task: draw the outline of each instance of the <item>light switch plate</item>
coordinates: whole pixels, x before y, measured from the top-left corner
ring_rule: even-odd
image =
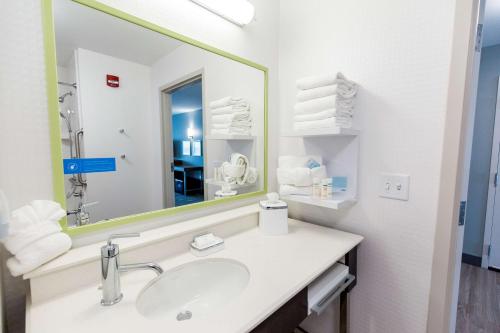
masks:
[[[409,200],[409,184],[410,176],[403,174],[398,174],[382,173],[380,177],[380,183],[379,196],[381,197],[405,201]]]

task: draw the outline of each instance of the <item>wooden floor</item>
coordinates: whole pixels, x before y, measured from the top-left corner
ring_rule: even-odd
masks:
[[[500,273],[487,270],[474,266],[462,263],[460,284],[459,301],[457,319],[457,333],[500,333]]]

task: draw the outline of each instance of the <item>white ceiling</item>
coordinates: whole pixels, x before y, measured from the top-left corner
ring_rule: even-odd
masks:
[[[485,47],[500,44],[500,0],[486,0],[485,15],[484,20],[483,33],[483,37],[482,46]]]
[[[165,54],[169,53],[183,43],[176,40],[98,11],[69,0],[54,0],[54,15],[58,64],[65,65],[72,55],[72,51],[78,47],[146,65],[151,65]]]

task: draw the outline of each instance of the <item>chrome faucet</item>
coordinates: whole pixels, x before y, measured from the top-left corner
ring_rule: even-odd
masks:
[[[121,293],[120,272],[124,272],[133,270],[146,269],[152,270],[159,275],[163,274],[163,269],[158,265],[154,263],[141,263],[124,265],[120,265],[119,261],[119,245],[111,243],[113,239],[118,238],[139,237],[140,233],[129,233],[127,234],[120,234],[112,235],[108,238],[107,245],[101,247],[102,295],[101,305],[108,306],[118,303],[123,298],[123,294]]]

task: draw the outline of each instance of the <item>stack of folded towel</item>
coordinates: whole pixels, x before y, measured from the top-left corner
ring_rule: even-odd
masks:
[[[209,105],[211,113],[211,134],[227,134],[250,135],[252,127],[252,120],[250,112],[250,105],[245,99],[228,96],[210,103]]]
[[[308,77],[297,80],[296,85],[298,89],[297,96],[297,102],[294,108],[294,118],[293,124],[294,130],[302,130],[332,128],[336,127],[351,128],[355,99],[357,92],[357,85],[353,82],[346,79],[341,72],[335,75],[328,75]]]
[[[57,202],[42,200],[36,200],[27,205],[22,207],[12,212],[9,224],[9,232],[6,238],[2,240],[6,248],[14,257],[9,258],[6,264],[13,276],[18,276],[29,272],[69,250],[72,244],[71,239],[67,234],[63,233],[59,221],[66,213]]]
[[[277,178],[280,186],[279,191],[281,196],[296,195],[312,196],[313,181],[315,178],[322,179],[327,177],[326,168],[322,163],[322,159],[321,156],[280,156],[277,172]]]

